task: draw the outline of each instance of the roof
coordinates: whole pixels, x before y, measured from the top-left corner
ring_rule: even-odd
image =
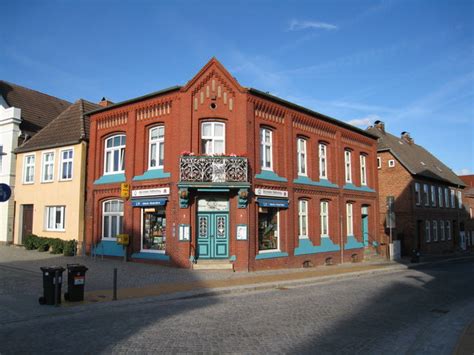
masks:
[[[314,117],[342,127],[356,132],[365,136],[369,137],[373,139],[377,138],[377,136],[365,130],[363,130],[350,124],[344,122],[331,117],[309,109],[291,102],[285,100],[273,95],[266,93],[254,88],[249,88],[248,91],[255,95],[260,96],[283,105],[290,108],[307,114]]]
[[[251,88],[242,88],[240,85],[214,56],[184,87],[180,86],[175,86],[135,98],[124,101],[89,112],[88,114],[94,114],[105,111],[153,97],[170,93],[181,89],[185,90],[198,80],[209,67],[216,64],[222,72],[243,92],[246,91],[254,95],[262,97],[290,108],[304,113],[314,117],[356,132],[372,139],[376,139],[377,137],[366,131],[349,124],[328,116],[319,113],[280,98],[266,93],[257,89]]]
[[[470,197],[474,197],[474,175],[460,175],[459,178],[464,181],[467,186],[467,187],[464,193],[466,197],[467,196]]]
[[[20,108],[22,121],[19,126],[22,132],[32,136],[44,127],[64,110],[72,104],[67,101],[30,89],[8,82],[0,80],[0,94],[10,107]]]
[[[457,186],[466,186],[464,182],[448,167],[423,147],[414,143],[409,143],[403,139],[395,136],[376,127],[370,127],[366,130],[378,137],[378,151],[390,151],[411,174],[431,179],[437,180]]]
[[[80,99],[70,106],[33,137],[15,150],[16,153],[20,153],[75,144],[89,139],[89,118],[84,113],[99,108],[100,106],[82,99]]]

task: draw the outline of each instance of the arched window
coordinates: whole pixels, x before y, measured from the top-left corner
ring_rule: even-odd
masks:
[[[159,126],[149,129],[149,164],[148,169],[154,169],[163,168],[164,160],[164,138],[165,130],[164,126]]]
[[[300,201],[299,199],[298,210],[299,234],[299,238],[301,239],[308,238],[308,201],[306,200],[301,199]]]
[[[298,138],[297,141],[297,164],[298,170],[297,174],[301,176],[307,176],[306,166],[307,164],[306,142],[306,139],[302,138]]]
[[[360,157],[360,177],[361,185],[366,186],[367,184],[367,175],[366,160],[366,156],[365,154],[361,154]]]
[[[261,142],[260,143],[260,155],[261,169],[268,170],[273,170],[272,155],[272,131],[268,128],[261,128],[260,133]]]
[[[201,149],[203,154],[221,154],[225,153],[225,124],[221,122],[203,122],[201,128]]]
[[[124,159],[126,140],[126,136],[123,134],[117,134],[106,139],[105,143],[104,158],[104,174],[109,174],[124,173]]]
[[[122,200],[115,199],[117,200],[110,200],[103,202],[102,225],[102,239],[115,239],[117,235],[122,233],[123,227],[123,217],[124,205]]]
[[[327,201],[321,201],[320,204],[320,208],[321,228],[321,237],[328,237],[329,235],[329,202]]]
[[[328,179],[327,168],[327,145],[324,143],[319,143],[319,175],[320,179]]]
[[[347,236],[351,236],[354,235],[353,230],[353,204],[351,203],[346,203],[346,226]]]
[[[352,161],[351,163],[352,157],[352,153],[350,150],[346,149],[344,152],[345,166],[345,182],[348,183],[352,183]]]

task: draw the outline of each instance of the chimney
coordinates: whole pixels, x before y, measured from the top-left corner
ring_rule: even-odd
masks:
[[[104,97],[103,97],[101,101],[98,104],[103,107],[107,107],[114,104],[113,102]]]
[[[377,120],[374,123],[374,127],[381,131],[381,132],[385,133],[385,125],[383,121]]]
[[[409,133],[410,132],[403,131],[401,134],[401,139],[405,141],[406,143],[410,144],[410,145],[414,143],[414,141],[411,137]]]

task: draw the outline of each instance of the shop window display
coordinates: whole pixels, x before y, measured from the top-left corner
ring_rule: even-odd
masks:
[[[166,216],[164,208],[146,208],[143,212],[143,236],[142,251],[165,251],[166,245]]]
[[[274,208],[260,207],[258,217],[258,226],[259,248],[260,251],[271,250],[278,250],[279,246],[278,239],[278,208]]]

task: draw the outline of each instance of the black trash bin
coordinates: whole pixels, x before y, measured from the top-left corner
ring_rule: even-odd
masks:
[[[39,267],[43,273],[43,296],[39,298],[39,304],[54,305],[55,303],[55,283],[56,271],[58,274],[58,283],[56,297],[57,303],[60,304],[61,302],[61,292],[62,278],[62,274],[65,269],[60,266],[51,266],[47,267]]]
[[[84,301],[85,274],[88,269],[86,266],[78,264],[67,264],[68,276],[68,292],[66,292],[64,296],[67,301],[75,302]]]

